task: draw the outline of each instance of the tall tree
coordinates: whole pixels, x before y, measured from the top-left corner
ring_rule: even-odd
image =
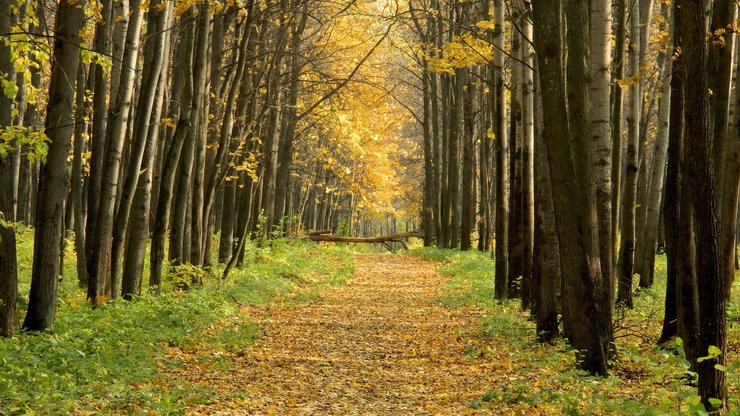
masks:
[[[618,265],[619,269],[619,284],[618,299],[620,303],[629,308],[633,307],[632,288],[635,258],[636,222],[636,215],[639,157],[639,125],[641,108],[640,79],[640,36],[639,12],[640,1],[633,1],[630,16],[630,31],[629,54],[630,71],[629,92],[629,113],[627,117],[627,155],[623,205],[622,210],[623,214]]]
[[[134,93],[134,84],[138,59],[140,35],[142,24],[143,9],[138,0],[132,0],[132,12],[127,28],[123,63],[118,84],[114,83],[116,94],[109,112],[105,138],[106,147],[105,164],[101,172],[104,178],[101,184],[101,193],[96,218],[97,225],[93,236],[95,249],[90,260],[94,267],[89,272],[89,284],[88,297],[96,306],[107,298],[117,297],[120,286],[118,271],[112,272],[111,268],[112,260],[111,256],[116,204],[118,193],[124,147]]]
[[[591,150],[590,161],[593,171],[592,176],[597,214],[599,250],[603,288],[610,315],[614,298],[614,284],[612,230],[612,204],[612,136],[610,114],[610,105],[612,18],[612,1],[608,0],[590,1],[589,6],[590,49],[589,70],[590,75],[589,92],[591,103],[590,129],[591,133]]]
[[[644,252],[642,270],[640,278],[641,286],[647,287],[652,285],[654,278],[655,259],[658,246],[658,238],[661,206],[664,184],[667,150],[669,138],[669,123],[670,113],[672,69],[670,57],[672,50],[670,42],[662,52],[660,60],[661,64],[660,80],[661,84],[658,114],[658,130],[654,144],[652,168],[647,205],[647,214],[645,222],[644,243],[643,242]],[[666,30],[671,31],[672,27],[666,27]]]
[[[611,325],[604,325],[611,320],[604,301],[601,271],[598,255],[596,212],[591,195],[592,183],[589,172],[587,134],[588,83],[584,81],[588,56],[583,40],[588,39],[589,27],[588,4],[567,3],[567,16],[569,59],[567,65],[570,84],[567,88],[563,71],[563,40],[560,23],[562,19],[560,2],[533,0],[534,43],[537,54],[545,124],[548,128],[547,150],[553,189],[555,214],[560,251],[563,279],[563,315],[565,334],[577,351],[582,369],[597,374],[606,374],[608,370],[607,361],[611,338]],[[566,89],[570,105],[566,105]]]
[[[73,105],[75,90],[75,83],[69,80],[75,80],[80,59],[80,31],[84,23],[84,1],[74,3],[60,2],[56,16],[55,37],[48,103],[46,113],[45,131],[50,141],[46,162],[43,166],[40,175],[34,235],[34,249],[32,279],[28,310],[23,325],[26,330],[35,331],[53,328],[56,306],[58,277],[59,273],[59,258],[64,210],[64,202],[68,185],[67,160],[70,148],[74,123],[73,114]]]
[[[703,12],[705,5],[705,0],[677,0],[674,7],[677,26],[682,29],[676,33],[676,44],[681,50],[684,58],[679,76],[691,81],[684,84],[686,101],[684,106],[685,132],[684,136],[685,150],[681,185],[688,192],[696,226],[696,264],[699,300],[699,321],[698,354],[711,353],[711,346],[726,351],[726,287],[728,280],[723,273],[723,254],[720,249],[719,214],[711,135],[708,90],[707,58],[709,53],[705,36],[706,18]],[[699,393],[706,408],[721,414],[726,406],[727,394],[726,373],[716,368],[716,364],[725,365],[727,354],[721,354],[715,358],[704,360],[696,364],[699,381]],[[721,404],[715,405],[709,398],[718,399]]]
[[[523,5],[522,9],[524,13],[521,20],[522,40],[521,51],[523,64],[522,69],[522,82],[521,86],[522,100],[522,155],[521,159],[522,205],[523,263],[522,286],[522,307],[527,310],[530,306],[532,279],[534,264],[535,213],[534,204],[534,188],[535,184],[534,171],[535,160],[534,151],[535,142],[534,79],[534,58],[532,44],[533,29],[530,12]]]
[[[494,0],[493,10],[495,22],[493,34],[494,58],[491,66],[492,84],[490,102],[494,137],[496,142],[496,215],[495,238],[495,298],[504,300],[508,295],[508,285],[507,281],[509,266],[508,252],[509,216],[508,208],[510,181],[509,170],[510,157],[508,141],[506,133],[506,92],[504,88],[504,10],[504,0]]]
[[[12,156],[16,143],[0,143],[5,150],[0,151],[0,207],[0,336],[11,337],[17,326],[18,316],[17,303],[18,277],[16,248],[15,227],[13,223],[13,195],[8,190],[12,188],[12,183],[15,176],[12,166]],[[12,82],[15,78],[15,71],[10,43],[0,39],[0,82]],[[0,94],[0,132],[10,130],[13,125],[14,96],[10,96],[6,91]],[[0,33],[10,33],[13,22],[11,12],[12,0],[0,0]]]

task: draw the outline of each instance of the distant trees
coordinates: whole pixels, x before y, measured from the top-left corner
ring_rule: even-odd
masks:
[[[680,335],[706,407],[722,411],[711,398],[726,400],[723,373],[715,369],[725,354],[701,361],[697,359],[726,346],[725,308],[734,274],[740,161],[737,101],[733,80],[737,4],[730,0],[623,1],[415,0],[399,3],[311,0],[224,2],[59,2],[58,7],[13,0],[0,0],[0,77],[0,336],[13,335],[18,323],[16,233],[20,223],[34,227],[34,266],[25,330],[52,329],[65,237],[74,236],[79,282],[96,308],[115,297],[134,298],[147,286],[156,294],[171,266],[187,264],[203,268],[226,264],[226,271],[245,262],[244,243],[316,229],[357,237],[422,229],[425,244],[451,249],[491,251],[495,259],[493,298],[518,298],[537,322],[537,338],[547,342],[562,333],[577,350],[580,366],[595,374],[607,374],[614,348],[613,312],[631,308],[638,274],[641,288],[654,285],[656,252],[667,253],[667,291],[662,343]],[[45,35],[47,22],[55,24],[53,35]]]
[[[232,4],[213,2],[179,3],[166,0],[149,2],[60,2],[58,7],[42,2],[32,8],[23,1],[4,1],[0,18],[0,74],[2,78],[0,141],[0,334],[10,336],[17,327],[17,267],[15,233],[20,221],[35,228],[33,280],[24,328],[31,331],[53,328],[57,282],[61,275],[65,239],[74,235],[79,283],[95,308],[120,295],[129,300],[142,292],[147,244],[151,236],[149,288],[157,293],[168,268],[183,263],[205,268],[216,265],[211,256],[215,236],[219,236],[219,263],[243,262],[244,239],[262,239],[324,227],[350,234],[394,231],[405,204],[413,208],[416,195],[413,179],[417,171],[403,166],[416,149],[397,133],[414,125],[397,101],[378,106],[393,86],[376,75],[385,55],[400,56],[387,39],[395,23],[385,24],[382,15],[396,12],[365,3],[286,0]],[[44,45],[46,21],[56,24],[51,43]],[[25,65],[30,68],[30,78],[16,71]]]

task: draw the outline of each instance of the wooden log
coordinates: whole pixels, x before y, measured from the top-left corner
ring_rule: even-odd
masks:
[[[331,234],[333,232],[330,230],[315,230],[317,231],[312,231],[307,234],[310,236],[315,236]]]
[[[403,233],[372,237],[351,237],[332,235],[309,233],[309,240],[317,242],[335,242],[358,243],[380,243],[390,249],[390,243],[397,242],[403,245],[404,249],[408,250],[404,240],[408,240],[408,238],[424,238],[423,234],[414,232],[410,232],[408,233]]]

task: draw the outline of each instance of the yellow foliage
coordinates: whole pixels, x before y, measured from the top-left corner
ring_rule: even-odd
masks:
[[[484,40],[476,37],[470,34],[465,34],[460,36],[455,36],[452,41],[445,44],[441,52],[441,57],[430,56],[426,56],[431,71],[436,72],[443,72],[453,74],[455,69],[468,67],[476,65],[488,63],[492,60],[493,52],[493,48],[491,44]]]

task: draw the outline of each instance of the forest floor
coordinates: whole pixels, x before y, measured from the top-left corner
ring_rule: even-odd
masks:
[[[59,305],[54,332],[0,339],[0,415],[117,415],[140,414],[173,415],[335,415],[467,415],[699,415],[695,388],[685,382],[686,364],[677,345],[655,346],[662,322],[665,287],[665,256],[658,256],[655,287],[636,290],[634,310],[620,309],[615,317],[616,355],[609,377],[591,377],[578,370],[573,351],[562,338],[553,344],[539,344],[535,338],[534,324],[517,300],[493,300],[494,283],[490,253],[416,247],[406,254],[355,253],[352,247],[279,240],[269,244],[249,244],[243,269],[236,269],[228,281],[221,281],[218,268],[200,285],[186,291],[176,290],[176,283],[188,275],[168,274],[161,297],[146,293],[132,302],[115,300],[98,309],[88,308],[84,291],[77,287],[72,243],[65,256],[65,278],[60,282]],[[728,381],[732,416],[740,414],[740,278],[737,277],[728,310]],[[21,293],[28,292],[33,242],[31,232],[19,233]]]
[[[325,290],[316,301],[295,308],[253,307],[246,312],[260,325],[262,337],[241,356],[234,357],[229,370],[196,372],[187,363],[179,368],[178,377],[188,383],[217,387],[216,397],[208,404],[192,408],[190,414],[225,414],[335,414],[339,415],[360,414],[464,414],[475,411],[469,404],[484,394],[497,365],[493,359],[474,360],[465,353],[480,342],[480,321],[483,311],[473,308],[445,308],[438,299],[445,295],[445,283],[450,279],[436,271],[436,264],[416,257],[379,254],[356,254],[355,259],[356,277],[346,285]]]
[[[663,286],[643,291],[636,297],[636,309],[619,314],[617,323],[618,355],[609,378],[589,377],[577,369],[573,352],[562,339],[551,346],[535,342],[533,323],[515,300],[502,302],[493,300],[492,262],[487,254],[420,248],[412,251],[412,255],[354,254],[355,274],[345,285],[325,289],[311,302],[249,306],[241,311],[244,319],[255,322],[261,331],[254,344],[235,355],[206,347],[195,354],[171,349],[168,355],[182,364],[168,369],[168,384],[184,385],[190,390],[211,390],[208,399],[188,406],[188,415],[453,415],[476,414],[511,415],[655,415],[698,414],[695,389],[681,380],[686,365],[674,345],[660,348],[654,344],[660,328]],[[737,361],[737,306],[734,301],[730,313],[731,325],[729,362]],[[737,410],[738,373],[729,375],[733,412]],[[220,366],[206,365],[209,356],[221,355]],[[662,259],[658,274],[664,274]]]

